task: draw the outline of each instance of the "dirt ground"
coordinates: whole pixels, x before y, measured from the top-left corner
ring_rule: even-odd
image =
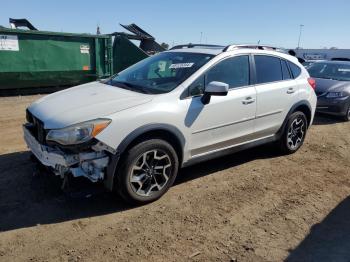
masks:
[[[0,261],[283,261],[350,261],[350,124],[322,116],[317,117],[301,150],[292,156],[281,156],[269,145],[214,160],[182,170],[175,184],[164,197],[154,203],[139,207],[128,206],[114,195],[95,190],[91,197],[83,197],[87,194],[67,194],[60,190],[60,179],[48,174],[33,175],[34,165],[29,159],[30,155],[22,139],[21,125],[24,121],[25,107],[40,96],[0,98]]]

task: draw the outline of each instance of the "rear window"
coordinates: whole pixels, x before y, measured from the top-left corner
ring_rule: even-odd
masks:
[[[260,55],[256,55],[254,58],[255,60],[257,82],[257,84],[261,84],[266,83],[280,81],[283,79],[280,59],[276,57]]]
[[[289,66],[292,72],[294,78],[296,78],[301,74],[301,70],[300,67],[289,61],[288,62]]]

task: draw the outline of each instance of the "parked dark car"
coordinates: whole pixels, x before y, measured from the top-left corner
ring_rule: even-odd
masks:
[[[307,69],[313,64],[317,62],[325,62],[328,60],[304,60],[306,61],[301,64]]]
[[[350,62],[346,61],[323,61],[321,62],[316,62],[311,65],[307,69],[311,77],[313,77],[316,81],[316,94],[318,98],[317,107],[316,111],[334,115],[341,116],[345,121],[350,121]]]

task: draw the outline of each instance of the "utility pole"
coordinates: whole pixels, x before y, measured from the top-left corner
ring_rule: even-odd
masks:
[[[297,49],[301,48],[300,47],[300,43],[301,39],[302,29],[304,26],[303,24],[300,24],[299,36],[298,40],[298,44]]]
[[[200,32],[200,43],[201,45],[202,41],[203,32]]]

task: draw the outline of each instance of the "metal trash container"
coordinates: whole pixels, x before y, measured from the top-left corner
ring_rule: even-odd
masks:
[[[0,89],[14,89],[36,87],[47,87],[70,86],[79,84],[110,76],[112,73],[112,49],[111,36],[105,35],[75,34],[67,33],[49,32],[34,30],[11,29],[0,27]]]

